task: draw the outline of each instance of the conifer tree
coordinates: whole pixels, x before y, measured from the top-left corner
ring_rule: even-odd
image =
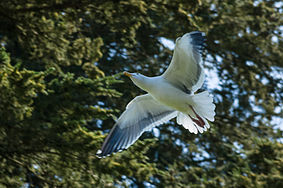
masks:
[[[282,73],[283,45],[282,40],[283,10],[281,1],[271,0],[258,1],[246,0],[198,0],[194,1],[170,0],[90,1],[67,0],[35,1],[12,0],[0,2],[0,105],[0,187],[20,187],[24,185],[32,187],[111,187],[120,185],[128,187],[283,187],[283,158],[282,131],[278,127],[278,123],[282,118],[283,85]],[[177,37],[194,30],[204,31],[207,36],[206,52],[203,58],[205,70],[214,72],[218,81],[217,87],[209,87],[208,83],[203,87],[213,93],[216,105],[216,119],[206,133],[197,135],[191,134],[173,120],[157,128],[158,134],[151,132],[146,133],[132,146],[127,150],[100,160],[95,155],[113,124],[131,99],[142,92],[120,74],[124,70],[142,73],[149,76],[160,75],[169,65],[172,52],[162,41],[166,39],[173,42]]]

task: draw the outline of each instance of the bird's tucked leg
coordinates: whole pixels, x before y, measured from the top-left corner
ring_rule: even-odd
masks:
[[[204,121],[195,111],[191,105],[190,106],[190,107],[196,117],[197,118],[194,118],[190,115],[188,113],[189,116],[193,121],[195,123],[199,126],[203,128],[205,126],[205,122]]]

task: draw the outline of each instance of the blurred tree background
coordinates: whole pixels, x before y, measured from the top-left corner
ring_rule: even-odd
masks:
[[[192,1],[176,0],[51,0],[10,0],[0,1],[0,187],[111,187],[115,186],[148,187],[283,187],[283,155],[282,132],[279,124],[282,119],[283,77],[283,6],[281,0],[196,0]],[[138,71],[149,76],[160,75],[169,64],[172,52],[163,41],[174,41],[177,37],[194,30],[204,31],[207,36],[207,44],[204,62],[206,72],[211,73],[207,80],[217,80],[215,87],[209,87],[208,81],[203,88],[213,93],[216,105],[216,119],[209,130],[203,134],[194,135],[172,121],[146,134],[137,142],[127,150],[103,159],[96,158],[95,154],[117,118],[131,99],[143,92],[135,87],[130,80],[119,76],[123,70]]]

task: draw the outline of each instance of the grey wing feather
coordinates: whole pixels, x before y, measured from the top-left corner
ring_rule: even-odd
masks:
[[[97,156],[102,157],[107,156],[118,151],[126,149],[136,141],[141,135],[145,131],[149,130],[153,127],[161,124],[177,116],[177,112],[172,109],[167,107],[160,104],[156,101],[148,94],[146,95],[138,96],[129,103],[125,111],[120,117],[112,129],[104,142],[100,151],[98,151]]]
[[[204,44],[204,33],[197,31],[196,31],[185,34],[181,39],[177,40],[172,60],[168,68],[162,76],[171,83],[180,89],[187,93],[192,93],[201,87],[204,81],[204,73],[203,68],[201,64],[201,52],[203,48]]]

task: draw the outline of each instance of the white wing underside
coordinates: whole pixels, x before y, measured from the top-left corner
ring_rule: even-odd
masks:
[[[177,87],[183,91],[187,93],[193,93],[199,89],[203,84],[205,78],[203,68],[201,64],[201,58],[200,49],[202,45],[204,40],[203,33],[199,32],[192,32],[184,35],[181,39],[176,41],[176,44],[171,62],[167,70],[162,75],[166,80]]]
[[[99,156],[106,156],[111,154],[111,153],[126,149],[136,141],[140,137],[143,132],[150,130],[154,127],[166,122],[173,118],[177,116],[177,111],[171,108],[165,106],[161,104],[154,99],[149,94],[145,94],[135,98],[127,105],[126,109],[119,118],[109,134],[106,139],[103,145],[101,150],[96,154]]]

